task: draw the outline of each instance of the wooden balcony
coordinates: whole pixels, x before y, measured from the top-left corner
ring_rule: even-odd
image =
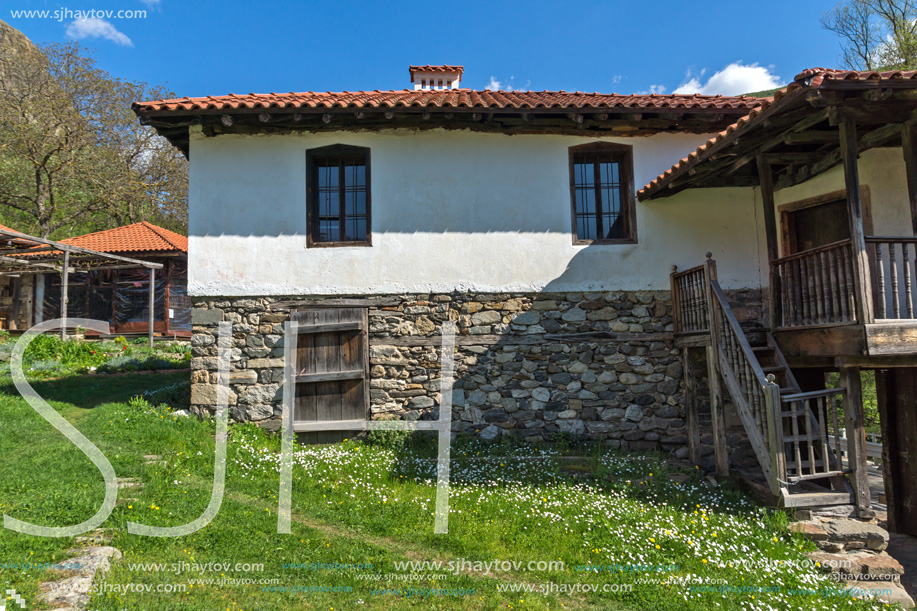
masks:
[[[780,343],[789,358],[799,364],[807,357],[843,359],[877,357],[917,356],[917,237],[865,236],[864,280],[858,281],[857,254],[852,240],[844,240],[777,259],[772,262],[771,306],[774,311],[771,320]]]

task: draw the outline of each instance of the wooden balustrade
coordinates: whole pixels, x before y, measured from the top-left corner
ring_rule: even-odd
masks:
[[[779,284],[771,289],[777,291],[775,302],[779,308],[778,325],[787,328],[849,323],[856,322],[855,289],[851,240],[844,240],[798,253],[775,260],[772,265],[776,268]]]
[[[708,263],[679,272],[673,270],[671,277],[673,308],[674,329],[676,333],[700,333],[709,332],[708,296],[707,285],[708,268],[712,269],[712,274],[715,278],[715,266],[711,265],[712,261],[708,259]]]
[[[843,430],[839,427],[838,416],[838,399],[843,400],[846,390],[841,388],[787,395],[781,398],[782,406],[778,434],[782,438],[786,457],[786,482],[795,483],[808,479],[816,479],[847,472],[842,465],[840,454],[835,450],[840,447]]]
[[[733,398],[735,407],[742,421],[751,444],[773,491],[777,493],[785,470],[783,448],[775,431],[779,410],[779,387],[770,379],[766,377],[755,355],[718,282],[710,281],[710,305],[713,342],[717,350],[720,372]]]
[[[917,270],[917,237],[883,237],[873,236],[866,238],[871,273],[874,285],[873,289],[875,318],[889,320],[915,319],[914,310]]]

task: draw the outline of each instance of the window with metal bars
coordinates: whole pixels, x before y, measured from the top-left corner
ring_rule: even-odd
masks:
[[[343,145],[334,145],[307,150],[307,206],[308,246],[371,246],[370,156],[368,148]]]
[[[635,208],[634,204],[632,147],[615,143],[592,143],[569,148],[570,175],[574,244],[611,243],[636,243]]]

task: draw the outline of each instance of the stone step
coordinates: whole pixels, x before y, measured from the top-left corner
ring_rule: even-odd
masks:
[[[107,546],[95,546],[86,548],[67,551],[81,555],[65,561],[81,568],[73,571],[67,571],[73,575],[57,581],[39,583],[39,600],[58,610],[70,608],[79,609],[85,609],[89,601],[89,594],[93,581],[97,576],[101,577],[110,570],[111,562],[122,557],[121,552],[115,548]]]
[[[811,521],[804,521],[792,523],[788,528],[793,532],[797,532],[816,543],[821,550],[828,552],[852,551],[863,549],[869,549],[875,551],[882,551],[887,548],[889,537],[888,532],[875,524],[844,518],[815,518]]]
[[[75,542],[79,544],[88,544],[91,546],[95,546],[100,544],[104,544],[110,541],[114,538],[114,534],[108,529],[97,529],[88,534],[76,537]]]
[[[905,609],[911,609],[915,607],[915,603],[913,599],[899,582],[877,581],[859,581],[846,583],[853,597],[868,600],[874,599],[889,604],[898,604]]]
[[[843,580],[896,581],[904,574],[904,569],[898,561],[884,552],[877,552],[864,551],[848,553],[833,553],[817,551],[806,554],[812,561],[820,564],[820,569],[824,572],[836,574]]]

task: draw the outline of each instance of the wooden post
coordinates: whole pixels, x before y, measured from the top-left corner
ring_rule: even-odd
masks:
[[[682,332],[681,310],[679,301],[680,295],[677,284],[677,281],[674,275],[677,271],[677,266],[673,265],[671,269],[670,278],[670,285],[673,321],[673,328],[675,333]]]
[[[874,322],[870,273],[865,241],[862,206],[857,162],[858,152],[857,132],[854,120],[849,117],[841,117],[839,122],[840,138],[840,146],[843,162],[850,234],[852,243],[856,314],[858,323],[865,324]]]
[[[851,482],[855,495],[855,500],[858,514],[865,514],[871,511],[871,497],[868,479],[865,446],[866,441],[860,372],[860,368],[856,366],[843,366],[839,368],[840,374],[840,386],[846,388],[845,418],[847,443],[848,465],[852,469]]]
[[[917,235],[917,124],[913,118],[904,124],[902,131],[902,148],[905,165],[909,198],[913,235]]]
[[[768,298],[770,327],[772,330],[780,326],[781,317],[779,292],[780,288],[780,277],[774,262],[779,258],[773,174],[772,166],[765,162],[764,158],[760,155],[756,158],[762,198],[768,260],[769,288]]]
[[[727,477],[729,473],[729,460],[726,436],[725,418],[723,412],[724,407],[722,389],[717,358],[717,348],[712,345],[706,348],[706,352],[708,371],[708,384],[710,391],[710,404],[714,446],[715,472],[717,476]]]
[[[164,313],[164,335],[167,337],[170,331],[170,297],[171,265],[170,267],[171,260],[164,260],[164,273],[163,277],[164,287],[164,297],[163,301]]]
[[[766,417],[766,429],[768,441],[768,448],[771,458],[771,469],[774,477],[769,483],[773,494],[779,498],[782,484],[786,479],[786,459],[783,441],[784,436],[782,424],[782,404],[780,394],[780,387],[775,382],[775,374],[768,374],[766,387],[764,388]]]
[[[17,321],[21,302],[21,290],[22,278],[19,276],[14,276],[11,280],[11,295],[12,299],[9,317],[9,329],[14,330],[18,329],[18,325]]]
[[[710,343],[706,349],[706,354],[710,395],[711,420],[713,432],[715,471],[717,476],[727,477],[729,473],[729,460],[726,436],[725,418],[723,413],[724,405],[718,357],[721,345],[721,340],[718,322],[715,314],[717,310],[714,305],[715,296],[711,284],[717,280],[716,262],[712,258],[712,253],[708,252],[704,263],[705,269],[705,285],[708,319],[707,323],[710,335]]]
[[[155,269],[151,267],[149,270],[150,275],[149,298],[149,323],[148,327],[149,343],[149,347],[153,348],[153,341],[155,317]]]
[[[93,318],[90,314],[90,297],[92,290],[92,272],[87,270],[85,273],[86,277],[86,282],[84,300],[84,304],[83,304],[85,316],[87,318]]]
[[[62,281],[61,292],[61,340],[66,340],[66,335],[67,317],[69,269],[69,251],[65,251],[63,255]]]
[[[897,439],[894,434],[894,423],[889,419],[894,417],[890,412],[894,410],[893,399],[898,390],[894,385],[897,377],[891,370],[875,370],[876,380],[877,403],[880,419],[882,446],[882,472],[886,497],[888,531],[893,532],[903,532],[903,526],[898,523],[897,491],[895,467],[896,453],[898,449]]]
[[[699,464],[700,456],[700,437],[697,394],[697,373],[692,358],[692,351],[688,348],[683,348],[682,353],[684,370],[687,431],[689,454],[690,461],[695,465]]]
[[[119,283],[119,270],[116,269],[112,271],[111,311],[110,326],[112,331],[116,333],[118,332],[116,321],[117,309],[118,281]]]

